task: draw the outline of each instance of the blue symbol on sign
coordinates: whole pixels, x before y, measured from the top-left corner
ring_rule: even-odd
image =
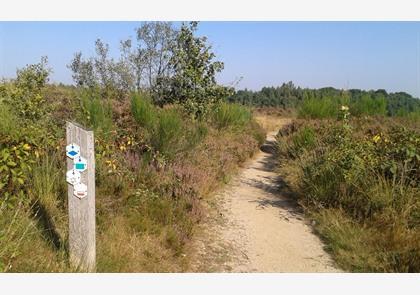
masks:
[[[66,146],[66,152],[67,156],[71,159],[73,159],[78,155],[80,155],[80,147],[77,145],[73,143]]]
[[[85,164],[83,163],[76,163],[75,168],[78,170],[84,170],[85,168]]]
[[[72,156],[74,156],[78,154],[76,151],[73,150],[68,153],[68,154]]]
[[[87,163],[86,159],[80,156],[78,159],[74,159],[74,169],[80,172],[82,172],[86,170],[87,168]]]

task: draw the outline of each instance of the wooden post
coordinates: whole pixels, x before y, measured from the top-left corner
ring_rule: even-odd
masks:
[[[87,161],[87,169],[81,173],[81,182],[87,186],[87,197],[79,198],[74,195],[74,186],[68,183],[69,236],[69,257],[71,265],[79,270],[87,272],[91,272],[96,270],[96,249],[95,216],[95,164],[94,141],[93,131],[87,130],[75,123],[71,122],[67,122],[66,127],[66,133],[67,145],[74,144],[80,146],[80,153]],[[67,157],[67,170],[73,169],[73,160]]]

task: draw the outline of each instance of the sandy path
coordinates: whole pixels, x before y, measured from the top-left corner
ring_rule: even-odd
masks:
[[[191,271],[206,272],[337,272],[328,254],[323,250],[323,246],[318,237],[314,235],[308,222],[304,218],[299,208],[290,197],[290,193],[274,171],[275,165],[275,159],[270,152],[270,148],[274,141],[275,132],[270,132],[267,137],[267,141],[260,151],[229,184],[208,203],[209,214],[205,220],[194,244]],[[278,125],[285,124],[288,120],[282,120]]]

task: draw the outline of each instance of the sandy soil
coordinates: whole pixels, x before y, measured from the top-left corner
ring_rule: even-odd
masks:
[[[199,230],[189,254],[193,256],[190,271],[195,272],[338,272],[329,256],[323,249],[323,245],[317,236],[313,234],[310,224],[304,217],[299,207],[293,200],[292,192],[288,191],[287,186],[274,171],[275,167],[275,158],[271,153],[276,131],[268,133],[267,142],[261,147],[261,151],[245,165],[244,169],[233,179],[213,198],[209,199],[207,206],[209,212]],[[285,119],[278,121],[277,128],[289,121]]]

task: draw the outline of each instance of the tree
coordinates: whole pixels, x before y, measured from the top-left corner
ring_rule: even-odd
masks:
[[[228,96],[231,92],[231,89],[218,85],[216,81],[216,73],[220,72],[224,67],[223,63],[219,61],[214,61],[215,55],[211,50],[211,46],[207,44],[207,37],[195,37],[198,22],[191,22],[188,24],[183,24],[180,31],[177,35],[169,65],[173,75],[168,82],[169,89],[164,89],[168,91],[163,93],[165,102],[179,102],[183,104],[194,117],[199,117],[205,113],[208,105],[221,99]]]
[[[152,96],[155,102],[159,103],[160,94],[171,73],[169,63],[172,55],[177,33],[170,22],[146,22],[136,29],[136,43],[129,39],[121,42],[121,49],[123,57],[131,67],[135,77],[135,85],[137,90],[146,89]]]
[[[25,119],[38,120],[48,111],[46,105],[42,92],[49,79],[49,76],[52,71],[48,66],[48,61],[47,57],[41,57],[40,63],[28,65],[22,69],[17,69],[17,76],[13,84],[13,91],[11,91],[9,103],[12,104],[20,116]]]
[[[109,45],[97,39],[95,43],[96,56],[83,60],[81,52],[76,53],[71,63],[68,67],[72,70],[73,74],[72,76],[74,80],[79,87],[95,90],[99,89],[104,97],[112,97],[114,96],[119,99],[123,99],[128,92],[134,89],[134,76],[128,63],[122,58],[115,60],[109,56]]]

